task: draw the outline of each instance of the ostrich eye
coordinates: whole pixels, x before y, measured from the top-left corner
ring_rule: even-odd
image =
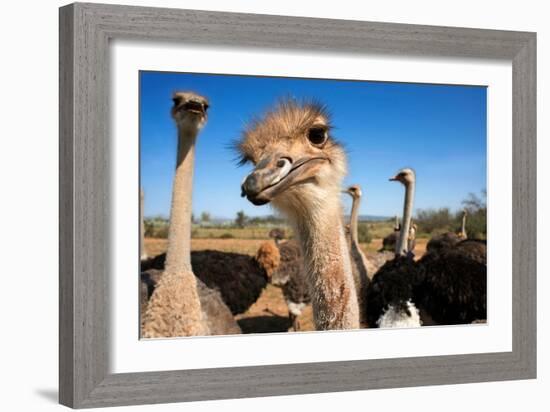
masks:
[[[328,138],[328,136],[326,128],[322,127],[314,127],[308,130],[308,139],[312,144],[316,146],[320,146],[324,144]]]

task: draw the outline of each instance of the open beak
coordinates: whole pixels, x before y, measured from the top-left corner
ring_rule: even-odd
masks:
[[[399,181],[399,179],[397,175],[388,179],[390,180],[388,181]]]
[[[289,157],[282,155],[275,155],[261,160],[253,171],[249,175],[245,177],[241,186],[241,196],[246,198],[255,205],[262,205],[268,203],[280,193],[292,186],[314,177],[320,163],[330,160],[328,158],[316,156],[312,157],[304,157],[294,161]]]
[[[200,102],[199,102],[192,100],[187,102],[183,105],[183,109],[191,113],[203,115],[205,114],[205,109],[204,105]]]

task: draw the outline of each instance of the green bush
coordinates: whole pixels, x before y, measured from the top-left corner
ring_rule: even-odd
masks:
[[[218,238],[223,239],[233,239],[234,237],[234,235],[230,233],[226,233],[228,232],[224,233]]]
[[[434,233],[455,230],[456,221],[456,217],[452,215],[448,208],[442,208],[438,209],[419,209],[417,212],[417,216],[414,220],[418,226],[418,232]]]
[[[428,234],[431,236],[445,232],[450,231],[457,233],[461,230],[463,211],[460,210],[453,214],[448,208],[442,208],[438,209],[421,209],[417,211],[417,215],[414,220],[418,226],[417,237],[422,237]],[[487,212],[485,198],[486,194],[484,190],[481,197],[472,193],[462,202],[467,213],[466,224],[466,230],[468,238],[479,238],[484,239],[487,235]]]
[[[370,243],[372,240],[372,236],[371,234],[367,223],[359,223],[358,226],[358,237],[359,243]]]
[[[468,238],[478,238],[485,239],[487,236],[487,215],[486,196],[486,192],[484,189],[479,196],[473,193],[470,193],[467,199],[462,202],[468,214],[466,224],[466,229]]]
[[[154,238],[168,238],[168,231],[169,225],[168,220],[160,217],[156,217],[154,218],[148,218],[144,219],[144,236]]]

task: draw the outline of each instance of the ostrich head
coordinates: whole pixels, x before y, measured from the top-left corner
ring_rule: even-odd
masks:
[[[174,104],[171,110],[171,114],[179,129],[188,132],[198,132],[203,127],[207,120],[207,111],[209,107],[208,100],[202,96],[192,92],[174,92],[172,99]]]
[[[262,205],[270,202],[291,217],[298,217],[322,208],[329,202],[339,198],[341,183],[346,171],[346,157],[343,149],[331,136],[331,127],[328,115],[323,106],[313,103],[299,103],[293,100],[287,100],[278,104],[273,110],[266,113],[262,118],[255,121],[247,128],[238,144],[238,149],[242,157],[242,163],[250,162],[256,167],[242,182],[242,195],[256,205]]]
[[[271,230],[270,231],[268,235],[268,236],[276,241],[277,241],[281,240],[285,238],[286,234],[284,230],[279,228],[275,228]]]
[[[362,193],[361,189],[359,185],[353,185],[349,187],[343,192],[350,194],[349,195],[354,199],[358,199],[362,197]]]
[[[414,170],[410,168],[405,168],[400,170],[399,170],[397,174],[393,177],[388,180],[393,181],[397,181],[401,183],[406,186],[410,185],[410,184],[415,182],[416,179]]]

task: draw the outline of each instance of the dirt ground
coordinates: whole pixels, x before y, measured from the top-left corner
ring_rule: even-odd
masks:
[[[294,330],[288,317],[288,310],[281,288],[268,284],[256,302],[244,313],[234,316],[244,333],[265,333],[282,332]],[[228,252],[248,254],[254,256],[260,244],[267,240],[263,239],[192,239],[191,245],[193,251],[205,250],[209,249]],[[167,239],[146,238],[144,244],[147,255],[153,257],[166,251]],[[311,305],[308,305],[297,319],[296,331],[310,331],[314,330]],[[378,238],[369,243],[360,245],[365,253],[374,253],[382,247],[382,239]],[[415,251],[417,259],[423,255],[426,249],[427,239],[417,239]]]

